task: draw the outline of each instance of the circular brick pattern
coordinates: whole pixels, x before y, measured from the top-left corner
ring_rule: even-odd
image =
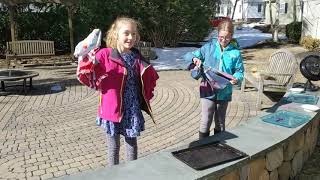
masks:
[[[59,69],[39,69],[40,77],[34,81],[36,89],[29,92],[26,96],[13,94],[6,96],[0,96],[0,111],[1,115],[0,126],[0,179],[15,178],[23,179],[32,177],[44,179],[66,175],[100,167],[106,166],[106,149],[105,134],[102,128],[95,126],[95,119],[98,100],[96,91],[87,88],[79,84],[75,78],[75,67]],[[189,72],[183,71],[164,71],[159,73],[160,77],[151,103],[156,124],[153,123],[149,116],[145,114],[146,124],[146,129],[138,139],[139,157],[145,156],[163,149],[171,148],[197,140],[201,109],[198,89],[199,83],[191,78]],[[250,117],[257,116],[251,92],[240,94],[240,91],[236,91],[227,111],[227,127],[231,128]],[[57,84],[64,88],[59,92],[53,92],[50,88]],[[125,151],[121,143],[121,159],[123,163]]]

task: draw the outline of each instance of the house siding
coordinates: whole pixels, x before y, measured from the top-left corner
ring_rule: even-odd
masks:
[[[273,3],[272,4],[272,16],[273,22],[275,22],[277,14],[277,8],[279,8],[279,24],[281,25],[285,25],[290,23],[294,21],[294,1],[296,1],[296,21],[302,22],[301,21],[301,5],[300,0],[279,0],[279,4]],[[270,24],[270,17],[269,4],[270,3],[266,2],[266,6],[265,21],[266,24]]]
[[[320,7],[320,0],[314,1],[316,0],[308,0],[310,1],[304,0],[303,10],[302,25],[302,36],[306,36],[309,35],[313,37],[314,38],[320,39],[320,17],[319,13]]]
[[[254,1],[248,1],[247,4],[247,12],[246,19],[262,19],[264,18],[264,14],[265,4],[262,0],[261,1],[257,1],[258,0]],[[260,5],[260,12],[258,11],[259,7]]]
[[[232,19],[239,21],[243,20],[246,21],[250,21],[254,20],[258,21],[262,19],[264,19],[265,15],[264,16],[265,9],[265,5],[264,0],[239,0],[235,9],[234,18]],[[220,11],[217,15],[218,16],[227,16],[231,17],[232,15],[233,7],[236,1],[237,0],[232,0],[228,1],[225,1],[221,4]],[[261,10],[259,13],[258,11],[259,3],[260,5]]]

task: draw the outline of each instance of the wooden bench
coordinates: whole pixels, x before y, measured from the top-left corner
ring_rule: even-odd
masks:
[[[17,60],[27,59],[40,58],[48,58],[55,55],[54,45],[54,41],[33,40],[21,40],[23,41],[19,41],[7,42],[7,46],[6,59],[9,66],[12,59],[17,63]]]

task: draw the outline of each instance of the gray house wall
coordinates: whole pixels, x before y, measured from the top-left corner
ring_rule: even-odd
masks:
[[[234,18],[234,20],[239,21],[259,21],[264,19],[265,15],[264,16],[265,9],[264,0],[239,0],[235,9]],[[227,1],[222,1],[218,12],[215,16],[227,16],[231,17],[232,15],[233,7],[236,1],[237,0],[225,0]]]
[[[309,35],[313,37],[314,38],[320,39],[320,0],[304,0],[302,22],[302,36],[306,36]]]
[[[301,0],[277,0],[278,3],[272,3],[272,16],[273,22],[275,22],[277,15],[278,15],[279,19],[279,24],[281,25],[285,25],[290,23],[294,21],[294,14],[296,14],[296,21],[302,22],[301,21],[301,17],[302,12],[301,10],[302,6],[302,2]],[[266,24],[270,24],[270,19],[269,2],[266,1],[265,21]],[[296,11],[294,11],[294,1],[296,2]],[[279,14],[278,14],[277,13],[277,9],[279,9]]]

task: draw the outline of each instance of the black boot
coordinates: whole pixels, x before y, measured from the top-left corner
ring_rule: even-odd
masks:
[[[215,129],[214,127],[214,134],[217,134],[221,132],[221,130],[219,129]]]
[[[209,136],[210,132],[203,133],[199,131],[199,140],[200,140]]]

